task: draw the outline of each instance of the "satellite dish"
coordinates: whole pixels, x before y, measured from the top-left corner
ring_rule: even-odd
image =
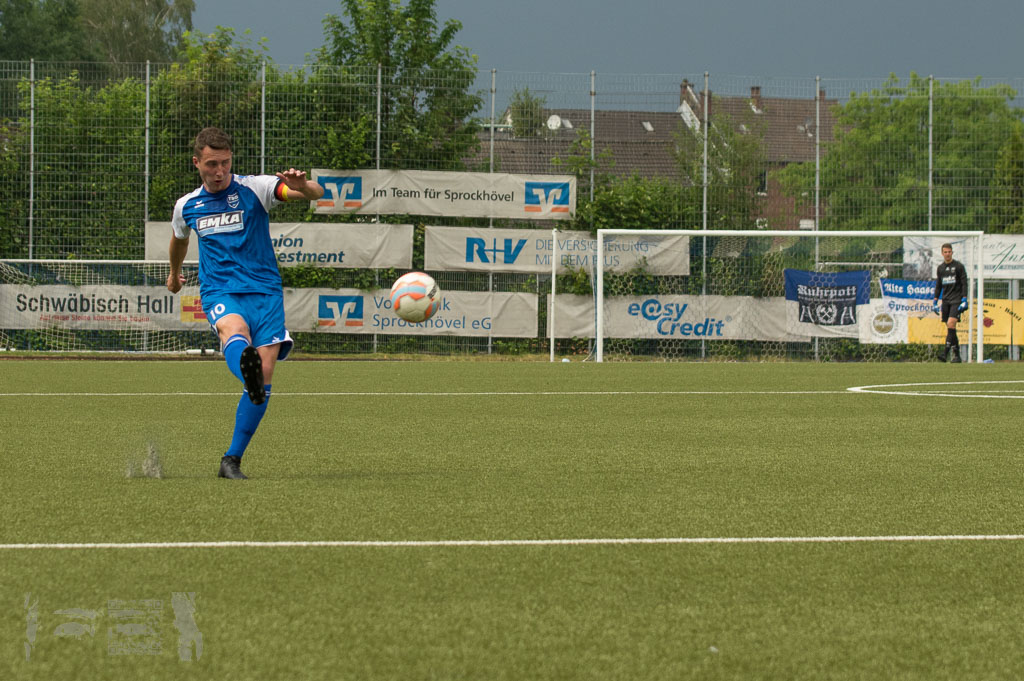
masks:
[[[546,124],[547,128],[551,130],[558,130],[561,126],[562,120],[557,114],[553,114],[547,119]]]

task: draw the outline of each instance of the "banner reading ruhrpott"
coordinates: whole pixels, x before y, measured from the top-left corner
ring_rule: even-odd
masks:
[[[425,266],[426,270],[550,273],[552,253],[558,253],[558,273],[582,269],[593,271],[597,264],[597,240],[587,232],[558,232],[554,241],[550,230],[521,229],[469,228],[426,226],[425,231]],[[690,275],[689,236],[660,236],[653,238],[637,235],[617,235],[614,240],[605,240],[603,258],[605,271],[620,272],[641,268],[646,272],[658,275]]]
[[[315,203],[315,212],[322,214],[397,214],[463,217],[508,218],[534,220],[567,220],[572,218],[576,209],[576,179],[571,176],[541,175],[528,176],[497,173],[467,173],[440,171],[344,170],[312,169],[312,179],[324,187],[324,196]]]
[[[410,269],[412,261],[413,226],[406,224],[297,223],[270,223],[270,236],[278,266],[308,265],[339,268],[385,268]],[[170,222],[146,222],[146,260],[167,260],[172,231]],[[199,236],[190,239],[185,261],[197,262]]]

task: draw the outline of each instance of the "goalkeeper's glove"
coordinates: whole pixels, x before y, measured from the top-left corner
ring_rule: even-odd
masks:
[[[958,312],[962,312],[968,309],[968,301],[966,297],[963,297],[958,307]]]
[[[933,305],[933,312],[937,314],[940,314],[941,310],[941,308],[939,300],[934,300]]]

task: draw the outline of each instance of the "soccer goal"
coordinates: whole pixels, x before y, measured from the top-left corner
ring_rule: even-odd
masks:
[[[164,261],[101,260],[0,260],[0,349],[69,352],[100,352],[197,353],[217,347],[217,342],[202,312],[199,294],[196,263],[186,264],[181,268],[187,279],[181,293],[173,294],[165,288],[170,265]]]
[[[642,230],[606,229],[597,232],[594,310],[596,360],[755,360],[883,361],[945,358],[946,327],[932,308],[936,273],[943,243],[953,244],[953,257],[963,263],[969,275],[969,311],[963,315],[957,329],[964,361],[984,360],[984,273],[981,265],[983,232],[698,230]]]

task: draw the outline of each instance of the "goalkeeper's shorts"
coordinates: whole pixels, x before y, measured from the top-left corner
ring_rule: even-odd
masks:
[[[202,299],[203,309],[209,322],[216,333],[218,321],[228,315],[238,315],[245,321],[249,328],[252,345],[258,347],[280,344],[278,360],[285,360],[294,345],[285,324],[283,294],[239,293],[221,293],[213,295],[210,300]]]
[[[957,310],[960,304],[960,300],[952,301],[947,301],[943,300],[941,303],[941,318],[944,323],[950,318],[952,318],[959,321],[962,313]]]

